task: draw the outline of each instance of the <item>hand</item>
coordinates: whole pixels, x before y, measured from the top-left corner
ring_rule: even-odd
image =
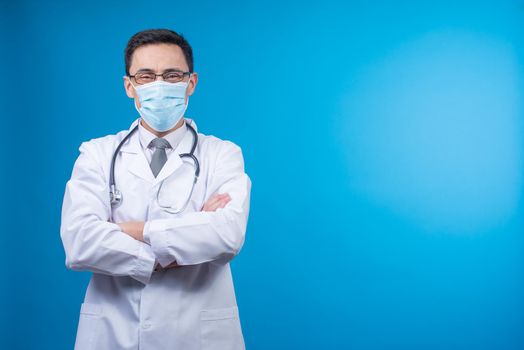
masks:
[[[118,223],[122,231],[137,240],[144,242],[143,233],[145,223],[141,221],[127,221],[129,222]]]
[[[220,208],[224,208],[227,203],[231,201],[231,197],[228,193],[225,193],[221,194],[216,194],[210,197],[201,210],[202,211],[215,211]]]
[[[176,261],[173,262],[164,268],[167,268],[165,269],[179,267],[182,265],[178,265]]]
[[[155,269],[155,271],[162,271],[167,269],[181,267],[181,265],[178,265],[175,260],[174,262],[173,262],[165,267],[163,267],[160,265],[158,265]]]

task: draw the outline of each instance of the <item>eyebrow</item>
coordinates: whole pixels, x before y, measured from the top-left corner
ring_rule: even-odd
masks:
[[[147,73],[151,72],[154,73],[156,72],[152,69],[148,68],[141,68],[134,74],[139,73]],[[162,73],[173,71],[181,72],[185,72],[184,71],[178,68],[166,68]]]

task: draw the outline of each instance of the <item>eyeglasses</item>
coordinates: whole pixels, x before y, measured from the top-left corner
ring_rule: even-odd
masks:
[[[167,71],[161,74],[156,74],[153,72],[140,72],[134,75],[129,75],[129,77],[134,79],[137,84],[145,84],[153,82],[156,80],[157,76],[161,76],[164,81],[171,83],[177,83],[182,81],[186,75],[190,76],[192,72],[186,72],[174,70],[170,70],[172,71]]]

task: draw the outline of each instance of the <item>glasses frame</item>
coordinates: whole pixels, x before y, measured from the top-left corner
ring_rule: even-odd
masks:
[[[190,78],[192,72],[186,71],[187,72],[175,70],[170,70],[159,74],[157,74],[153,72],[141,72],[139,73],[155,75],[155,79],[151,82],[150,83],[157,81],[157,77],[162,76],[162,80],[167,82],[164,76],[167,74],[174,73],[181,73],[182,75],[182,80],[179,81],[184,81],[184,78],[187,74]],[[129,78],[133,78],[136,84],[140,85],[144,85],[149,83],[138,83],[138,82],[135,77],[136,77],[136,73],[135,75],[128,75]]]

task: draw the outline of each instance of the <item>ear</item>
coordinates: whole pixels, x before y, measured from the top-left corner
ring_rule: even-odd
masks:
[[[195,73],[192,73],[190,78],[187,90],[187,96],[191,96],[194,92],[197,84],[198,82],[198,73],[194,72]]]
[[[126,95],[130,98],[136,98],[136,94],[133,86],[131,83],[130,79],[128,76],[124,76],[123,78],[125,91],[126,91]]]
[[[126,94],[129,98],[133,98],[135,101],[138,109],[139,108],[141,107],[140,102],[137,95],[136,96],[136,92],[128,76],[124,76],[123,78],[124,82],[124,88],[126,92]]]

